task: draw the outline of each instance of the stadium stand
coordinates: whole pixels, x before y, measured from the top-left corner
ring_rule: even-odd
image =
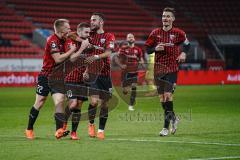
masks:
[[[13,9],[9,7],[4,2],[0,3],[1,13],[0,20],[1,18],[0,25],[0,58],[20,58],[31,57],[36,58],[41,56],[42,50],[42,49],[32,43],[30,37],[31,39],[32,32],[35,27],[33,26],[31,22],[27,21],[25,17],[21,15],[17,15],[19,14]]]
[[[229,1],[223,0],[214,0],[210,1],[206,0],[197,1],[185,0],[181,1],[173,0],[169,0],[165,1],[161,0],[150,0],[146,1],[142,0],[123,0],[119,1],[107,0],[71,0],[67,1],[61,0],[44,0],[40,1],[36,0],[29,1],[21,0],[2,0],[0,4],[1,12],[0,19],[0,40],[0,57],[13,54],[16,55],[22,54],[19,56],[26,55],[39,57],[42,53],[43,49],[35,45],[37,42],[32,40],[34,29],[48,29],[52,30],[52,25],[55,19],[60,18],[66,18],[70,20],[72,28],[76,28],[77,24],[83,21],[88,21],[92,12],[101,12],[105,14],[107,19],[105,27],[106,30],[115,34],[117,40],[125,39],[126,34],[130,32],[134,33],[137,40],[144,41],[151,31],[154,28],[161,25],[161,19],[162,9],[167,6],[175,7],[177,11],[176,25],[185,30],[188,35],[189,39],[197,42],[204,52],[205,56],[202,58],[211,59],[221,59],[219,53],[213,45],[208,35],[222,34],[227,35],[236,34],[240,34],[240,21],[239,16],[240,2],[236,0]]]
[[[154,22],[155,18],[148,14],[142,9],[133,2],[128,0],[124,0],[119,2],[108,0],[99,0],[101,1],[93,0],[88,1],[86,0],[82,0],[80,4],[78,1],[72,0],[67,2],[63,1],[55,1],[53,0],[49,1],[45,0],[41,1],[33,1],[29,2],[22,0],[6,0],[6,3],[16,10],[19,13],[29,18],[33,25],[41,28],[45,28],[52,29],[52,25],[55,19],[60,18],[66,18],[70,20],[72,28],[76,28],[77,24],[83,21],[89,21],[91,13],[96,12],[101,12],[105,14],[107,20],[105,29],[116,34],[116,39],[121,39],[125,38],[126,34],[130,32],[134,32],[136,36],[139,40],[142,40],[144,36],[150,32]],[[142,20],[144,16],[144,21]]]
[[[220,58],[215,49],[212,45],[209,39],[209,35],[215,34],[228,35],[236,34],[240,34],[240,20],[239,18],[240,2],[236,0],[229,1],[225,0],[197,0],[199,1],[183,0],[179,1],[175,0],[170,0],[166,1],[160,0],[157,1],[153,0],[143,1],[145,0],[137,0],[135,1],[151,14],[157,18],[161,18],[162,10],[165,6],[173,7],[177,9],[177,13],[176,26],[183,28],[190,37],[197,40],[202,48],[205,50],[207,59],[218,59]]]

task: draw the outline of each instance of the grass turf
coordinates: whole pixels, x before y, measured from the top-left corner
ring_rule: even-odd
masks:
[[[106,140],[102,141],[95,139],[90,139],[87,134],[87,121],[81,121],[78,131],[78,134],[81,139],[78,141],[72,141],[68,138],[57,140],[53,137],[55,126],[53,117],[54,111],[51,96],[40,113],[34,129],[37,136],[35,140],[31,141],[25,139],[24,134],[28,119],[28,114],[31,106],[34,102],[35,94],[35,88],[0,88],[0,159],[8,160],[12,159],[21,160],[30,159],[34,160],[59,159],[101,159],[108,160],[136,159],[140,160],[147,159],[190,159],[199,158],[222,157],[240,157],[240,126],[239,122],[240,108],[240,85],[224,85],[222,86],[178,86],[175,95],[174,108],[178,115],[182,117],[176,135],[171,135],[167,137],[159,137],[158,134],[162,127],[163,123],[161,115],[162,110],[157,97],[149,98],[142,97],[137,99],[136,110],[132,112],[127,111],[127,104],[120,100],[118,106],[111,112],[107,123],[106,132]],[[86,112],[87,104],[83,105],[83,112]]]

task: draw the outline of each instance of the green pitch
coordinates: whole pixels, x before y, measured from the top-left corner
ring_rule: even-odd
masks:
[[[100,159],[105,160],[144,160],[175,159],[179,160],[186,159],[206,159],[210,158],[223,159],[240,159],[240,85],[224,85],[222,86],[178,86],[175,95],[175,111],[182,118],[175,136],[171,135],[167,137],[159,137],[158,134],[162,127],[163,122],[161,114],[162,110],[157,97],[137,99],[136,111],[132,112],[127,111],[127,105],[121,100],[119,104],[110,114],[105,132],[106,140],[102,141],[95,139],[89,139],[87,132],[87,121],[81,121],[78,131],[78,134],[81,139],[78,141],[73,141],[68,137],[57,141],[53,135],[55,127],[53,116],[54,108],[50,97],[41,112],[35,125],[35,131],[36,139],[32,141],[24,139],[24,131],[27,124],[29,109],[34,102],[35,94],[35,88],[0,88],[0,160],[25,160],[29,159],[34,160],[45,160],[50,159],[57,160],[77,159],[96,160]],[[87,109],[85,104],[83,111]]]

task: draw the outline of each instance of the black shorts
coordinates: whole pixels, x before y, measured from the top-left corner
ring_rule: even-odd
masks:
[[[51,90],[48,84],[48,78],[45,76],[40,75],[39,74],[38,79],[36,90],[36,94],[47,97],[49,93],[50,91],[51,93]]]
[[[134,83],[137,83],[138,77],[138,73],[137,72],[131,73],[125,72],[127,73],[123,73],[122,76],[122,87],[125,87],[130,86]]]
[[[68,99],[75,99],[83,101],[87,101],[89,99],[87,98],[88,96],[87,94],[88,86],[83,83],[65,83],[66,97],[67,95]]]
[[[158,74],[154,75],[155,84],[156,84],[158,92],[158,94],[164,94],[164,92],[169,92],[173,93],[175,89],[177,80],[177,72],[172,72],[174,73]]]
[[[99,75],[95,81],[95,82],[90,85],[89,95],[99,95],[99,98],[103,100],[107,100],[107,99],[111,98],[112,94],[112,84],[111,77],[109,76],[103,76]]]

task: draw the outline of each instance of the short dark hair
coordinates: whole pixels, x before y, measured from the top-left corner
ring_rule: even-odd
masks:
[[[54,21],[54,29],[57,30],[62,26],[63,26],[64,23],[69,23],[69,20],[65,19],[58,19]]]
[[[175,17],[175,13],[176,13],[174,8],[170,7],[165,7],[163,10],[163,12],[171,12]]]
[[[85,22],[83,22],[77,25],[77,29],[84,28],[90,28],[90,27],[89,23]]]
[[[103,13],[97,12],[95,12],[91,15],[96,15],[100,17],[103,21],[105,21],[105,17]]]

